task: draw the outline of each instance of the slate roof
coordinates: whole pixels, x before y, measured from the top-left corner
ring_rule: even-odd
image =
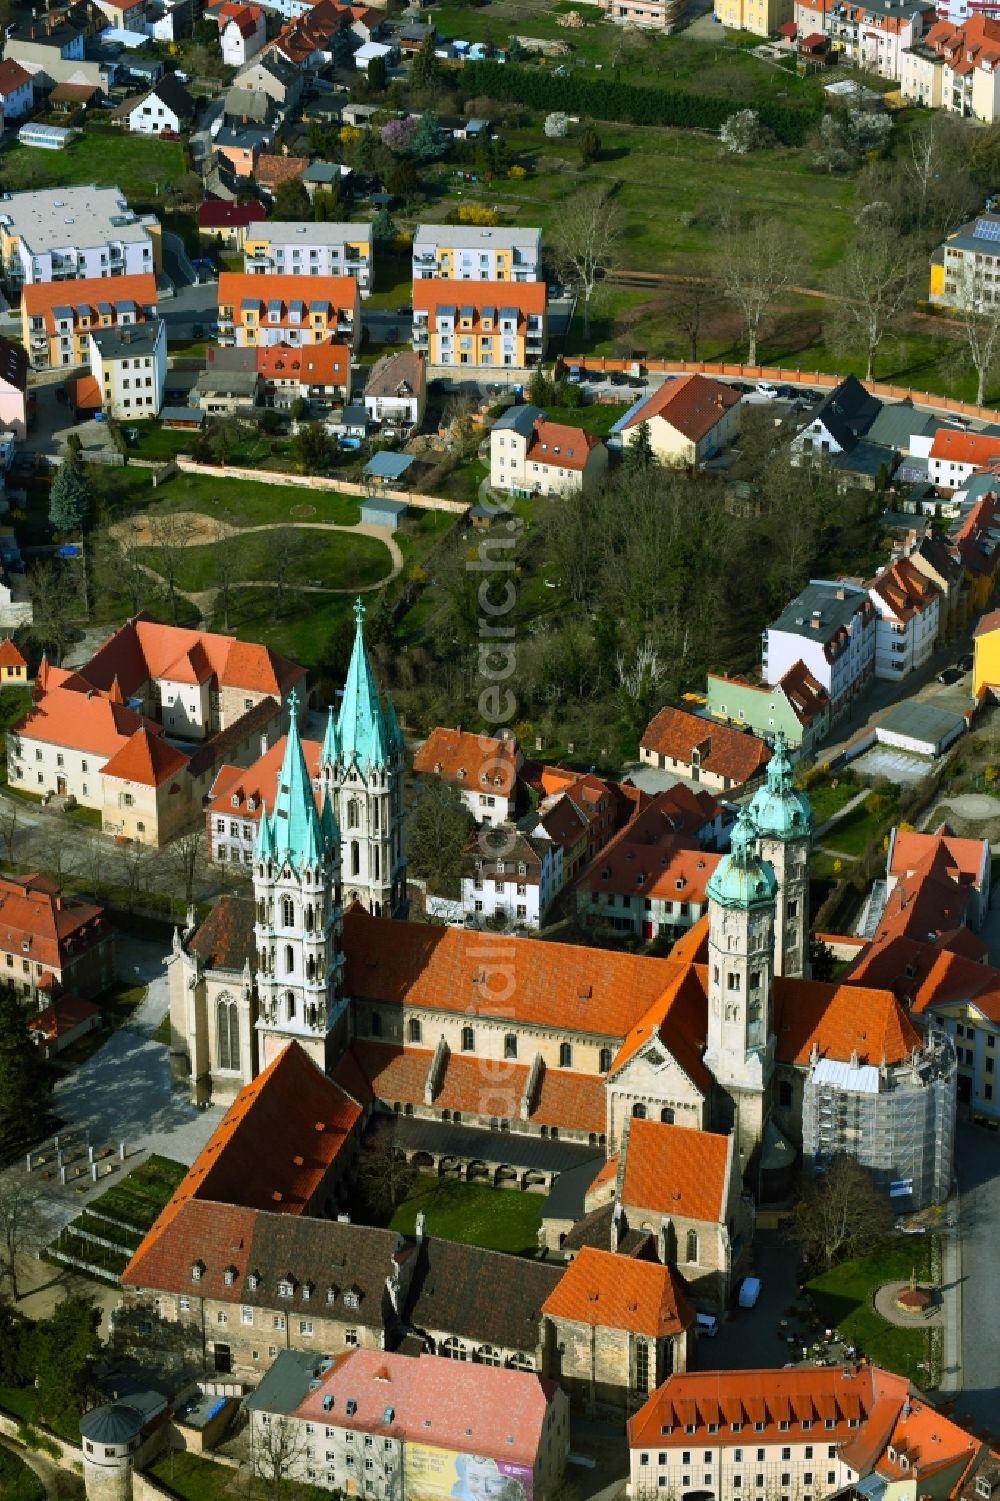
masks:
[[[404,1312],[408,1321],[421,1331],[432,1332],[445,1330],[478,1343],[534,1353],[538,1343],[542,1306],[558,1284],[563,1273],[559,1267],[432,1237],[421,1243]],[[433,1231],[433,1211],[427,1225]]]
[[[189,948],[207,968],[241,972],[248,961],[253,969],[256,963],[256,945],[254,931],[256,916],[255,903],[249,898],[225,895],[218,899],[189,942]]]

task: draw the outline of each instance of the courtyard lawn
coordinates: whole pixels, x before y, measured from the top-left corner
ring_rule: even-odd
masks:
[[[630,403],[595,403],[576,408],[545,407],[546,415],[550,421],[576,427],[606,438],[613,426],[629,408]]]
[[[238,582],[267,581],[274,577],[274,558],[277,547],[287,544],[291,550],[288,571],[291,588],[296,583],[338,591],[371,587],[388,577],[393,563],[385,543],[377,538],[358,534],[280,528],[248,534],[239,541]],[[175,583],[183,591],[201,591],[218,585],[219,554],[233,546],[231,541],[182,548]],[[154,571],[162,572],[160,552],[156,546],[140,549],[139,559]]]
[[[145,1161],[102,1194],[90,1207],[119,1219],[140,1230],[149,1229],[187,1172],[185,1165],[152,1153]]]
[[[828,1326],[837,1328],[844,1338],[872,1361],[923,1384],[928,1378],[918,1367],[930,1357],[930,1330],[918,1328],[901,1328],[887,1324],[873,1308],[873,1294],[885,1282],[907,1279],[915,1269],[918,1278],[925,1278],[929,1273],[930,1249],[929,1236],[892,1236],[866,1256],[849,1261],[813,1279],[807,1287]]]
[[[161,1489],[182,1501],[233,1501],[236,1471],[197,1454],[173,1450],[156,1459],[145,1471]],[[283,1501],[329,1501],[329,1489],[283,1479],[280,1484]],[[259,1489],[255,1482],[249,1492],[240,1485],[239,1494],[254,1498],[263,1497],[268,1487],[261,1480]]]
[[[860,786],[849,779],[841,777],[811,785],[804,789],[812,808],[815,826],[820,826],[837,812],[861,790]]]
[[[156,489],[152,485],[152,471],[128,466],[118,469],[99,468],[92,475],[95,486],[113,516],[119,517],[149,508],[155,512],[198,511],[238,528],[295,519],[331,522],[351,527],[360,521],[360,502],[353,496],[280,484],[255,484],[236,478],[223,478],[202,474],[178,474]]]
[[[63,151],[45,151],[13,143],[0,153],[0,175],[7,190],[67,186],[94,183],[99,186],[118,186],[133,208],[158,207],[160,196],[184,174],[184,144],[89,124],[83,135],[70,143]]]
[[[426,1217],[426,1232],[441,1238],[520,1255],[533,1254],[537,1249],[542,1207],[545,1201],[543,1195],[436,1177],[422,1172],[417,1175],[409,1194],[392,1217],[389,1227],[409,1236],[414,1235],[417,1212],[423,1211]]]
[[[823,844],[851,858],[857,858],[863,855],[870,841],[880,838],[892,822],[892,809],[879,809],[870,805],[876,800],[871,797],[847,814],[823,836]]]

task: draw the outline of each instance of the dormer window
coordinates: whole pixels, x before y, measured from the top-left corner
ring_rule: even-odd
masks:
[[[301,1291],[301,1297],[303,1301],[308,1301],[311,1297],[314,1288],[314,1284],[307,1280],[302,1286]]]
[[[326,1301],[328,1305],[333,1305],[336,1301],[338,1290],[335,1285],[331,1285],[327,1288],[326,1295]]]
[[[975,1485],[976,1495],[986,1501],[990,1501],[992,1494],[992,1485],[990,1480],[986,1475],[981,1475],[976,1478]]]
[[[233,1286],[236,1280],[237,1272],[236,1268],[231,1265],[224,1270],[224,1282],[226,1286]]]
[[[456,776],[458,780],[464,780],[467,774],[465,767],[459,767],[456,772]]]
[[[344,1303],[347,1308],[356,1309],[360,1306],[360,1294],[356,1289],[352,1289],[345,1292],[344,1297]]]
[[[288,1298],[292,1297],[294,1293],[294,1283],[289,1275],[279,1281],[277,1289],[279,1297]]]
[[[197,1282],[202,1280],[203,1274],[205,1270],[205,1265],[200,1259],[193,1262],[191,1266],[191,1274],[192,1280]]]
[[[251,1272],[247,1278],[247,1284],[248,1290],[254,1291],[259,1287],[259,1274],[255,1272]]]
[[[240,798],[238,793],[234,793],[231,798],[231,805],[234,809],[239,807]]]
[[[247,810],[250,814],[256,811],[256,800],[251,797],[247,799]]]

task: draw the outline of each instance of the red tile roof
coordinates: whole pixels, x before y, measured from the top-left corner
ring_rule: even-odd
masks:
[[[283,183],[301,177],[309,165],[309,157],[262,154],[258,157],[253,175],[258,185],[266,187],[275,188]]]
[[[602,440],[596,435],[571,426],[539,419],[535,422],[533,435],[526,451],[526,458],[531,461],[579,471],[583,471],[591,452]]]
[[[26,668],[27,664],[26,659],[12,639],[7,636],[0,644],[0,666]]]
[[[313,344],[299,348],[284,344],[257,346],[257,372],[267,379],[281,381],[294,380],[306,385],[345,385],[350,379],[350,351],[347,346],[330,341],[319,344]]]
[[[958,883],[988,890],[990,878],[990,841],[957,837],[947,823],[943,823],[932,833],[898,829],[893,831],[889,873],[900,875],[933,868],[941,871]]]
[[[5,59],[0,62],[0,98],[5,98],[14,93],[30,81],[32,76],[29,72],[13,59]]]
[[[27,284],[22,289],[22,307],[29,317],[42,317],[46,331],[52,335],[55,331],[54,306],[71,307],[74,328],[79,326],[78,308],[88,308],[92,325],[98,322],[97,303],[111,304],[113,321],[117,321],[114,312],[115,304],[130,300],[136,304],[136,316],[142,319],[147,309],[156,310],[157,294],[155,275],[149,272],[113,278],[82,278],[71,282],[59,281]]]
[[[871,587],[872,592],[878,595],[887,607],[884,617],[900,622],[904,622],[932,607],[939,596],[939,589],[907,558],[901,558],[889,565],[875,580]]]
[[[172,671],[181,675],[180,680],[192,681],[193,661],[198,664],[198,674],[213,675],[220,688],[238,688],[282,698],[305,677],[305,670],[264,645],[236,640],[229,636],[159,624],[148,613],[140,613],[108,638],[77,675],[90,686],[107,693],[116,677],[123,695],[130,697],[151,680],[172,680]],[[194,659],[189,655],[197,645],[198,651]]]
[[[428,326],[433,330],[437,308],[472,306],[478,316],[482,307],[490,307],[498,311],[503,307],[514,307],[518,309],[520,322],[529,314],[545,314],[547,289],[545,282],[530,282],[520,283],[470,280],[458,281],[440,278],[428,278],[415,281],[412,288],[412,304],[415,312],[428,312]]]
[[[32,874],[21,878],[0,876],[0,950],[58,970],[75,954],[82,952],[89,942],[101,940],[107,935],[103,910],[100,906],[64,896],[57,885],[42,875]]]
[[[651,1120],[633,1119],[629,1123],[621,1201],[626,1211],[646,1212],[714,1223],[724,1223],[726,1219],[729,1184],[731,1137]]]
[[[666,382],[637,409],[628,416],[624,424],[625,431],[658,416],[690,441],[698,442],[712,430],[732,407],[740,404],[741,394],[728,384],[709,379],[699,374],[691,374],[680,379]]]
[[[485,790],[489,793],[509,798],[514,795],[519,755],[516,741],[437,726],[418,749],[414,757],[413,768],[415,774],[434,774],[467,790]]]
[[[27,1025],[29,1031],[38,1034],[47,1042],[52,1042],[89,1020],[100,1015],[100,1006],[72,995],[63,995],[29,1019]]]
[[[219,307],[232,307],[237,321],[241,315],[241,305],[247,301],[258,301],[262,306],[277,299],[283,306],[283,316],[287,316],[288,305],[295,300],[305,303],[307,327],[311,303],[325,305],[327,311],[345,309],[355,311],[359,304],[358,282],[351,276],[317,276],[289,274],[261,276],[253,273],[223,272],[219,278],[217,299]],[[277,158],[285,162],[289,158]]]
[[[577,888],[583,891],[605,891],[640,896],[644,899],[673,900],[704,905],[708,881],[722,857],[700,847],[690,833],[677,831],[678,820],[674,812],[675,801],[669,792],[660,794],[610,841],[578,879]],[[699,807],[695,815],[700,828],[705,820]]]
[[[287,736],[281,736],[269,750],[249,767],[245,768],[227,764],[220,766],[209,792],[205,810],[214,814],[226,814],[259,822],[262,801],[266,800],[269,806],[273,804],[280,767],[283,759]],[[311,778],[318,778],[321,742],[302,738],[301,743]],[[321,794],[317,792],[317,803],[321,808]]]
[[[770,750],[764,742],[750,733],[706,719],[678,708],[667,706],[658,713],[646,728],[640,743],[643,750],[687,765],[691,765],[693,752],[699,749],[701,770],[710,774],[728,778],[735,784],[743,783],[764,770],[771,756]]]
[[[267,208],[257,197],[230,201],[210,199],[203,201],[198,210],[198,224],[200,229],[229,228],[245,228],[250,224],[267,219]]]
[[[650,1043],[661,1043],[699,1090],[706,1094],[712,1087],[712,1077],[702,1061],[707,1033],[707,1005],[706,974],[702,968],[667,960],[672,975],[663,993],[646,1011],[629,1031],[612,1063],[610,1075],[616,1075],[640,1049]]]
[[[833,984],[777,976],[774,980],[776,1055],[781,1062],[807,1065],[815,1046],[820,1057],[848,1062],[856,1053],[859,1063],[876,1066],[903,1062],[921,1043],[921,1035],[891,991],[843,983]]]
[[[345,989],[351,996],[415,1009],[428,1008],[466,1015],[471,1019],[494,1016],[529,1025],[547,1026],[610,1038],[623,1038],[679,978],[678,967],[669,961],[626,953],[377,918],[354,906],[344,916],[344,945],[347,958]]]
[[[585,1246],[569,1265],[556,1287],[543,1304],[542,1312],[550,1317],[596,1327],[627,1330],[653,1339],[677,1334],[694,1324],[694,1310],[688,1300],[683,1279],[674,1268],[654,1262],[633,1259]]]
[[[178,749],[172,746],[158,733],[152,733],[144,724],[137,730],[120,750],[106,762],[102,769],[104,776],[153,787],[159,787],[176,775],[188,764],[190,758]]]
[[[941,428],[934,436],[930,449],[930,457],[963,465],[986,465],[1000,458],[1000,437],[984,434]]]
[[[57,686],[37,701],[17,727],[17,734],[26,741],[37,741],[66,746],[108,758],[114,756],[143,725],[142,717],[124,705],[112,702],[99,694],[81,692],[70,686]],[[159,727],[153,725],[153,732],[159,734]]]

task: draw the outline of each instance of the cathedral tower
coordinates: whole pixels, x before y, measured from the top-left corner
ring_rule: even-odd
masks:
[[[813,815],[806,793],[797,791],[792,781],[792,768],[784,735],[779,733],[774,739],[774,753],[767,765],[767,780],[754,794],[750,802],[750,816],[757,831],[761,857],[773,866],[778,882],[778,898],[774,929],[774,973],[800,979],[809,974],[809,848],[812,841]]]
[[[403,740],[390,696],[382,706],[363,636],[364,605],[359,597],[355,604],[356,634],[339,713],[330,710],[320,758],[320,772],[342,834],[342,870],[346,905],[357,899],[373,915],[405,916],[407,893],[403,822]]]
[[[745,807],[733,828],[730,852],[719,862],[707,885],[709,921],[708,976],[708,1033],[705,1063],[717,1081],[718,1097],[712,1113],[717,1125],[735,1130],[737,1153],[744,1173],[761,1140],[767,1111],[769,1083],[773,1065],[773,998],[774,934],[777,882],[773,868],[759,854],[755,829]]]
[[[319,812],[299,737],[296,693],[289,700],[289,729],[272,811],[262,808],[255,854],[254,877],[256,919],[259,1067],[266,1068],[287,1041],[296,1038],[320,1067],[327,1070],[346,1044],[346,1003],[343,998],[342,907],[339,832],[327,792]]]

